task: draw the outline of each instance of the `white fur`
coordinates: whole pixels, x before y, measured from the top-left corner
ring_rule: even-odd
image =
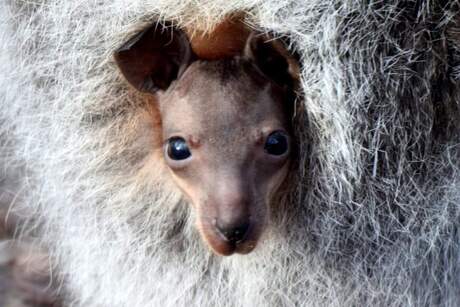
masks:
[[[0,1],[0,116],[2,133],[15,140],[15,154],[1,157],[5,164],[25,163],[24,188],[28,206],[34,209],[44,240],[50,247],[71,302],[77,306],[421,306],[428,305],[457,306],[460,302],[460,282],[459,223],[460,219],[459,78],[460,66],[459,19],[454,3],[442,9],[432,1],[393,1],[309,0],[266,0],[50,1]],[[201,241],[194,224],[194,214],[171,183],[158,152],[154,148],[152,124],[143,110],[143,99],[126,85],[114,64],[112,52],[129,37],[156,19],[174,20],[178,25],[209,29],[229,12],[247,11],[247,22],[257,28],[290,38],[302,58],[302,95],[294,120],[300,152],[299,165],[292,173],[287,196],[273,206],[271,222],[256,250],[247,256],[217,257]],[[447,110],[442,119],[434,110]]]

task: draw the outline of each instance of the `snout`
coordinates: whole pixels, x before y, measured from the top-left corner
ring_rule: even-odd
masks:
[[[246,254],[250,252],[255,248],[263,226],[263,218],[260,214],[261,210],[256,210],[259,212],[250,212],[255,205],[245,201],[237,203],[229,204],[230,203],[213,204],[208,206],[207,213],[198,218],[202,235],[205,240],[214,251],[221,255],[230,255],[234,253]]]
[[[212,250],[218,254],[226,256],[231,255],[235,253],[246,254],[252,251],[256,246],[258,239],[259,228],[256,222],[250,219],[246,222],[242,224],[229,226],[231,225],[223,226],[219,225],[217,219],[210,222],[205,219],[201,222],[201,232],[204,239],[212,249]]]

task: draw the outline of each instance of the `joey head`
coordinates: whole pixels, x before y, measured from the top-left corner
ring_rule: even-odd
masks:
[[[279,42],[268,40],[266,36],[254,33],[249,35],[244,49],[240,55],[209,61],[201,60],[194,54],[187,37],[181,30],[170,27],[166,29],[157,25],[145,30],[125,43],[115,54],[116,61],[124,77],[135,89],[154,95],[161,118],[162,133],[164,144],[164,160],[174,181],[197,212],[197,226],[205,242],[218,254],[249,253],[254,249],[268,221],[268,205],[287,175],[293,148],[293,141],[290,125],[291,110],[293,103],[293,80],[290,65],[285,52],[281,51]]]

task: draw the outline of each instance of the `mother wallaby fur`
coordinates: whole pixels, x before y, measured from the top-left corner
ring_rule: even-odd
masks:
[[[266,0],[50,1],[9,0],[0,2],[0,133],[8,139],[1,161],[7,168],[20,165],[26,169],[20,196],[31,211],[44,243],[49,246],[70,304],[81,306],[458,306],[460,302],[460,8],[458,1],[398,0],[381,1],[315,0]],[[197,33],[207,33],[231,14],[237,14],[256,31],[289,40],[289,48],[299,54],[301,87],[291,121],[297,157],[281,191],[269,205],[270,214],[257,246],[248,255],[217,256],[205,245],[195,225],[196,214],[174,183],[162,158],[162,139],[151,137],[161,124],[148,108],[150,97],[131,88],[118,69],[112,54],[129,39],[155,23],[173,22],[176,28],[196,29]]]

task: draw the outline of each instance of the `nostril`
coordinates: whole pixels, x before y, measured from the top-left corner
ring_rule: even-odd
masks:
[[[249,228],[249,223],[245,223],[238,225],[222,225],[218,222],[217,221],[216,226],[216,227],[220,234],[221,234],[230,242],[234,243],[238,243],[244,239]]]

